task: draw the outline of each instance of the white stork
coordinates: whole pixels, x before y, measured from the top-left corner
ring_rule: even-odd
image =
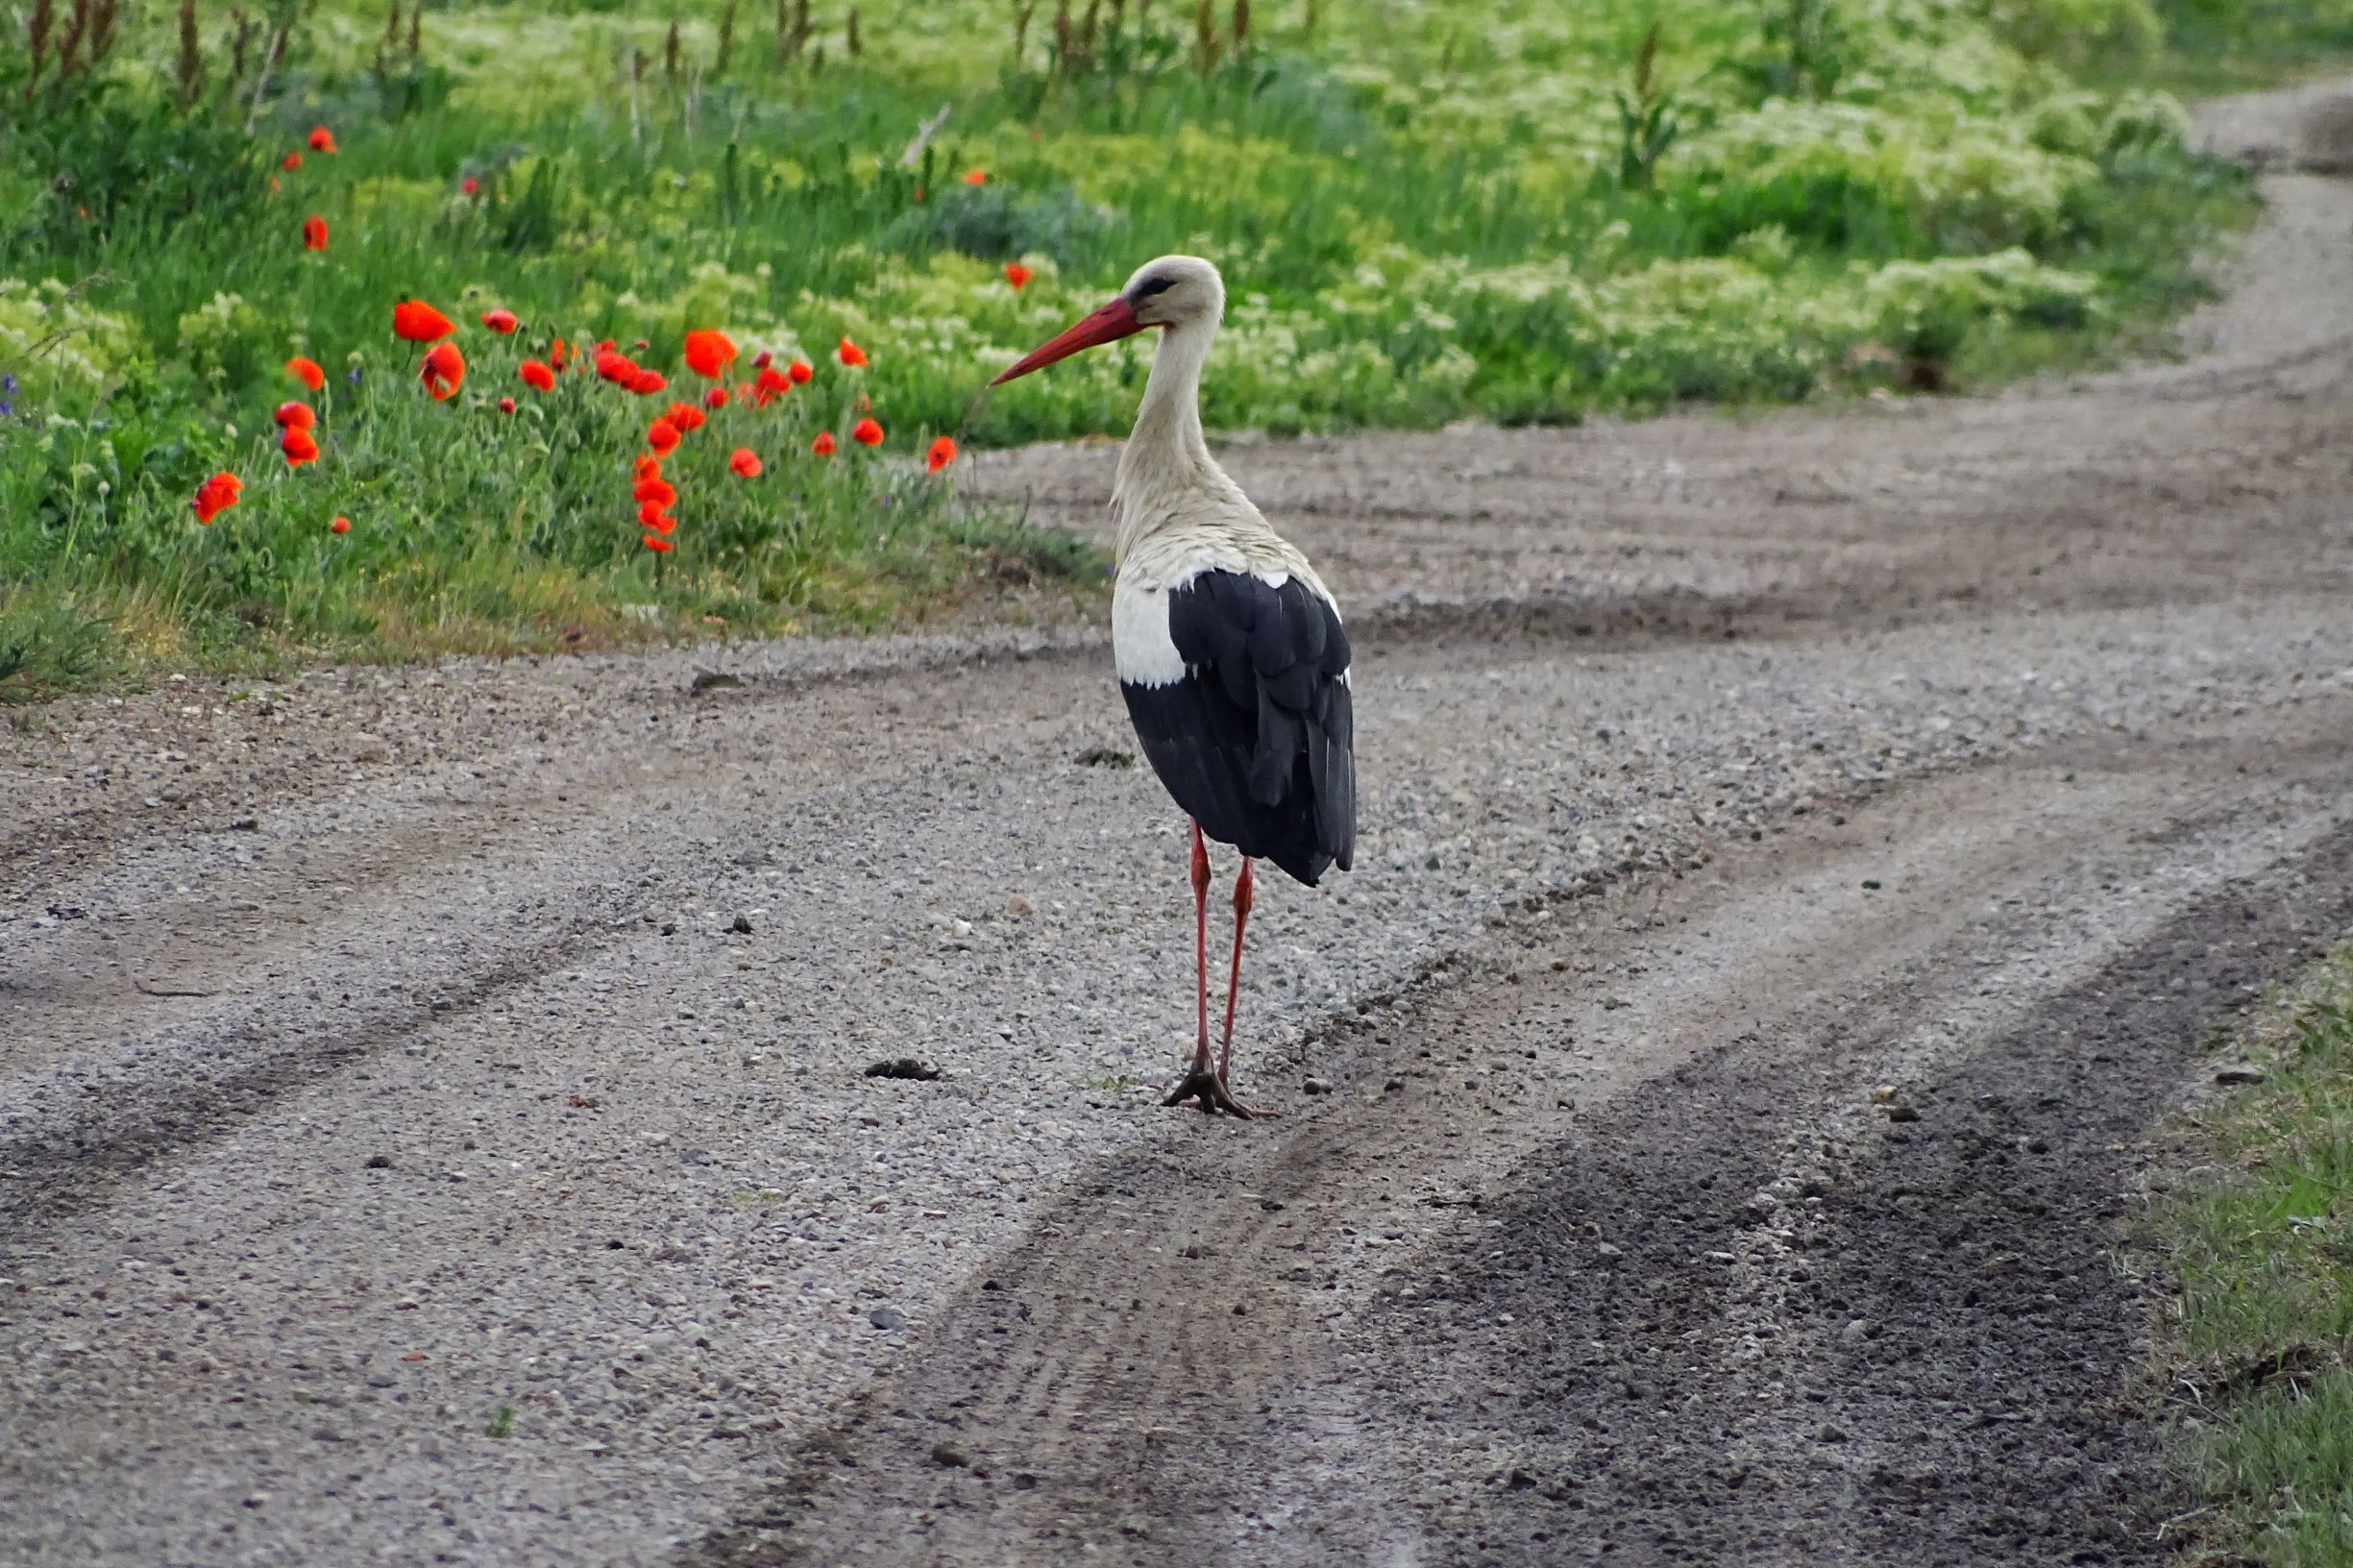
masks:
[[[1247,1117],[1256,1114],[1233,1097],[1228,1082],[1244,927],[1253,902],[1252,859],[1263,857],[1310,887],[1331,867],[1350,868],[1355,839],[1355,781],[1348,643],[1335,600],[1303,554],[1277,534],[1207,450],[1196,402],[1200,376],[1222,315],[1224,290],[1216,268],[1199,257],[1169,256],[1141,266],[1116,297],[1012,366],[991,383],[995,386],[1086,349],[1155,328],[1164,330],[1133,431],[1118,463],[1113,504],[1117,524],[1113,628],[1116,674],[1141,747],[1159,778],[1192,821],[1189,868],[1196,907],[1196,1048],[1189,1069],[1163,1102]],[[1233,893],[1236,923],[1222,1051],[1211,1071],[1205,916],[1211,870],[1203,834],[1237,846],[1242,857]]]

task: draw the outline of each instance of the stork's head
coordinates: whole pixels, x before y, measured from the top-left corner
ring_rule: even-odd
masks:
[[[1132,335],[1149,328],[1214,327],[1221,317],[1224,301],[1223,283],[1214,266],[1204,258],[1168,255],[1140,267],[1117,296],[1000,374],[990,384],[998,385],[1089,348]]]

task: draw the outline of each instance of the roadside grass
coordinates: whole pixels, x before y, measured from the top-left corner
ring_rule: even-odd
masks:
[[[2210,95],[2258,88],[2342,65],[2353,57],[2353,7],[2316,0],[2152,0],[2167,43],[2156,80],[2169,90],[2187,95]]]
[[[2183,1461],[2208,1507],[2198,1563],[2259,1562],[2281,1568],[2341,1568],[2353,1563],[2353,948],[2338,953],[2316,981],[2255,1034],[2255,1059],[2267,1078],[2199,1112],[2191,1134],[2197,1164],[2157,1204],[2152,1236],[2171,1285],[2172,1383],[2192,1403],[2183,1431]]]
[[[489,3],[380,12],[375,1],[127,13],[110,58],[63,70],[56,30],[112,0],[59,0],[43,54],[0,52],[0,701],[179,665],[527,649],[904,621],[1018,570],[1084,591],[1100,564],[1003,516],[972,517],[913,467],[937,436],[981,445],[1118,430],[1140,393],[1150,346],[1140,338],[986,396],[986,380],[1164,250],[1208,253],[1234,283],[1228,333],[1206,391],[1210,424],[1280,433],[1489,419],[1517,424],[1861,390],[1962,388],[2163,346],[2166,321],[2205,291],[2203,262],[2255,209],[2250,178],[2189,150],[2178,105],[2141,90],[2194,44],[2260,61],[2353,26],[2353,3],[2110,0],[1537,4],[1363,0],[1192,7],[1112,0],[1060,14],[972,0],[767,12],[719,0]],[[674,462],[678,527],[659,554],[641,544],[628,467],[653,402],[573,377],[543,396],[514,380],[522,356],[607,339],[680,382],[683,334],[703,328],[821,374],[756,414],[736,398]],[[447,404],[427,399],[387,313],[413,296],[454,317],[468,379]],[[293,354],[320,363],[319,461],[287,470],[269,422]],[[215,471],[245,479],[238,507],[197,528],[188,498]],[[886,430],[878,454],[852,450],[847,428],[870,414]],[[739,443],[767,465],[748,485],[722,466]],[[872,355],[853,374],[830,358],[844,336]],[[521,318],[511,338],[475,325],[494,306]]]

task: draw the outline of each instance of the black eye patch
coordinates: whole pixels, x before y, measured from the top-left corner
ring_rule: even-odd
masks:
[[[1174,286],[1176,280],[1163,277],[1155,277],[1136,285],[1131,294],[1132,303],[1151,298]]]

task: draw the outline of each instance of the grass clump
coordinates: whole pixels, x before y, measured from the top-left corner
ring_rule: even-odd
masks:
[[[2341,1568],[2353,1563],[2353,952],[2346,952],[2260,1037],[2266,1080],[2202,1114],[2195,1134],[2206,1164],[2161,1205],[2157,1233],[2174,1289],[2174,1326],[2181,1361],[2173,1382],[2194,1401],[2185,1457],[2211,1510],[2208,1561],[2260,1561],[2283,1568]]]

